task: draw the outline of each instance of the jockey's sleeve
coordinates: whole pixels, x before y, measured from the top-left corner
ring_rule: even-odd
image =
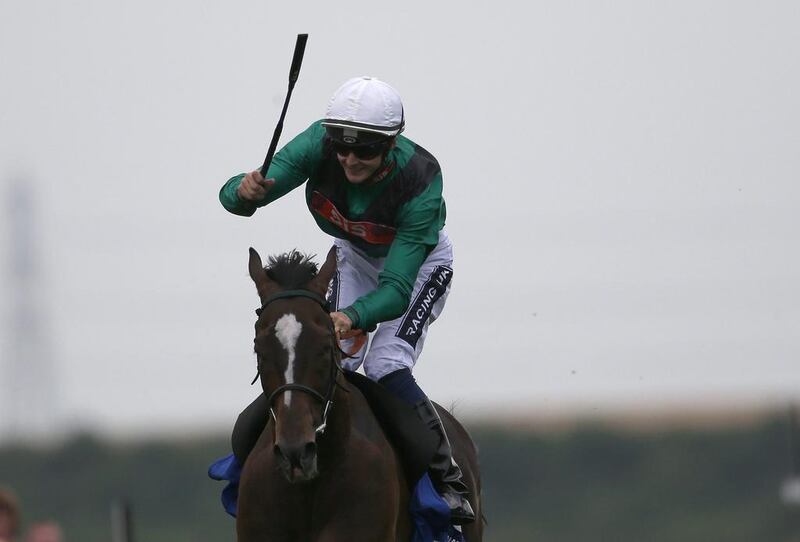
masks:
[[[442,178],[440,172],[424,192],[401,207],[398,218],[398,230],[387,255],[384,266],[378,278],[378,287],[373,291],[359,298],[351,305],[341,310],[353,321],[353,327],[366,330],[373,330],[378,323],[395,319],[404,313],[408,307],[418,273],[426,257],[438,242],[439,232],[445,223],[446,209],[442,194]]]
[[[313,165],[318,162],[322,154],[322,144],[324,129],[319,122],[315,122],[307,129],[299,134],[275,154],[267,173],[266,179],[275,179],[275,183],[263,200],[253,202],[240,199],[237,193],[238,188],[245,174],[240,174],[233,177],[224,184],[219,193],[219,199],[224,208],[235,215],[250,216],[254,214],[257,208],[264,206],[276,200],[301,185],[308,179],[312,172]]]

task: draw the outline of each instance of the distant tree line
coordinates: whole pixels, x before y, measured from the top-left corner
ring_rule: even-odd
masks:
[[[779,416],[753,425],[712,430],[675,430],[645,433],[588,426],[556,434],[483,425],[469,428],[480,449],[488,541],[506,542],[523,541],[726,541],[800,541],[800,508],[782,504],[778,492],[790,469],[786,425]],[[233,519],[226,515],[218,501],[222,484],[206,478],[207,465],[230,451],[227,435],[189,441],[154,441],[114,445],[83,433],[50,450],[8,445],[0,448],[0,486],[13,487],[23,507],[23,522],[54,518],[62,525],[67,542],[107,542],[110,538],[110,505],[121,496],[131,501],[137,542],[209,542],[234,541]]]

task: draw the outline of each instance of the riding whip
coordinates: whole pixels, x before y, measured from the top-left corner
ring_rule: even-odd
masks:
[[[289,81],[288,90],[279,120],[274,132],[273,137],[263,164],[260,170],[262,177],[266,177],[268,169],[273,157],[283,128],[283,124],[292,92],[299,75],[305,48],[308,37],[308,34],[298,34],[295,46],[292,62],[289,73]]]

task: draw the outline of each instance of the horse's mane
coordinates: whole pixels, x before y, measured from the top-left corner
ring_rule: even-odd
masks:
[[[318,267],[316,263],[312,261],[315,255],[307,255],[294,250],[275,256],[270,256],[265,270],[269,278],[285,289],[294,289],[301,288],[309,283],[318,274]]]

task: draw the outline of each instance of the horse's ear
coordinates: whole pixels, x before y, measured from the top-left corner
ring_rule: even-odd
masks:
[[[269,278],[263,267],[262,259],[258,253],[254,248],[250,247],[249,250],[249,257],[248,268],[250,276],[254,282],[260,297],[263,299],[274,289],[274,283]]]
[[[317,275],[308,286],[308,288],[324,297],[326,295],[328,288],[330,282],[337,269],[336,246],[333,246],[329,251],[326,260]]]

